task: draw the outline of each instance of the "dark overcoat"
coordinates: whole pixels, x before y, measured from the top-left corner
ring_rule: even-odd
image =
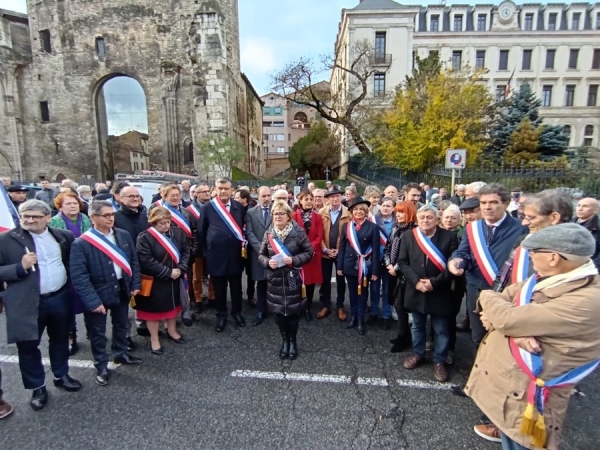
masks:
[[[381,267],[380,260],[379,233],[379,229],[377,225],[367,220],[365,220],[360,228],[357,232],[357,237],[359,242],[361,254],[365,254],[370,246],[372,250],[371,256],[367,258],[370,267],[368,275],[368,280],[372,275],[379,276]],[[358,277],[358,254],[350,244],[347,235],[347,227],[351,225],[352,221],[343,225],[341,232],[340,246],[337,261],[337,270],[341,270],[346,275]]]
[[[7,343],[13,343],[25,341],[33,341],[39,339],[38,319],[39,311],[40,279],[40,272],[31,270],[26,272],[21,265],[21,261],[26,252],[26,248],[32,252],[36,252],[34,241],[29,232],[19,227],[0,234],[0,284],[6,283],[6,289],[0,294],[6,310],[7,334]],[[69,276],[69,257],[74,237],[70,231],[51,228],[47,229],[60,245],[63,263]]]
[[[270,212],[266,223],[264,222],[262,209],[259,205],[253,208],[249,208],[246,214],[245,220],[246,226],[246,236],[248,240],[248,254],[251,264],[251,272],[253,281],[262,281],[267,280],[267,270],[259,262],[259,253],[263,239],[267,230],[272,224],[272,216]]]

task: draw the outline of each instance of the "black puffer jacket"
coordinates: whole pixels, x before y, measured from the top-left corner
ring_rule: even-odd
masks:
[[[292,268],[286,266],[274,269],[269,268],[269,260],[275,253],[269,241],[269,235],[273,234],[273,227],[266,232],[259,253],[259,263],[267,269],[267,302],[269,311],[273,313],[288,316],[300,313],[305,309],[306,300],[301,294],[302,282],[299,269],[310,261],[314,254],[311,244],[305,232],[294,222],[293,227],[283,243],[292,256]]]

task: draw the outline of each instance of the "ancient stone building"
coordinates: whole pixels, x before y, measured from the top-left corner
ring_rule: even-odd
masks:
[[[28,0],[28,16],[15,15],[1,19],[21,38],[21,29],[28,26],[31,54],[27,55],[26,44],[7,56],[7,41],[0,36],[0,68],[4,80],[12,69],[13,113],[0,108],[0,126],[12,121],[13,139],[18,144],[18,153],[13,148],[11,167],[14,178],[16,170],[21,170],[23,179],[34,179],[43,176],[53,179],[63,175],[73,178],[106,178],[112,172],[107,150],[108,134],[102,86],[110,79],[119,76],[131,77],[141,84],[146,99],[148,130],[148,151],[152,168],[176,172],[206,171],[202,164],[202,156],[194,153],[194,142],[211,133],[224,133],[239,138],[246,146],[251,142],[245,117],[249,87],[241,75],[237,0],[112,0],[94,1]],[[8,153],[9,146],[2,145],[2,153]]]

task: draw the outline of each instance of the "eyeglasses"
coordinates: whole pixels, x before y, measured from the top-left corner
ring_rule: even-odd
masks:
[[[532,253],[551,254],[556,254],[562,259],[568,261],[568,258],[567,258],[563,255],[555,251],[550,250],[534,249],[530,249],[529,252]]]
[[[24,214],[20,217],[24,220],[30,220],[39,221],[45,217],[47,216],[45,215],[28,215]]]
[[[93,215],[97,217],[102,217],[107,220],[114,218],[115,214],[113,213],[109,213],[105,214],[101,214],[103,215],[97,214]]]
[[[122,196],[120,197],[127,198],[128,198],[132,200],[134,199],[138,199],[141,198],[141,195],[130,195],[126,196]]]
[[[209,190],[203,190],[199,191],[196,191],[197,195],[199,193],[201,194],[208,193],[212,192]]]
[[[278,212],[271,214],[275,217],[287,216],[287,213],[281,212]]]

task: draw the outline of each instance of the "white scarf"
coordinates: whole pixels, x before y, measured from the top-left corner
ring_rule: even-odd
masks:
[[[585,264],[569,272],[548,277],[538,282],[534,288],[534,291],[539,291],[546,289],[553,288],[566,283],[586,278],[586,277],[598,275],[598,270],[591,260]]]

